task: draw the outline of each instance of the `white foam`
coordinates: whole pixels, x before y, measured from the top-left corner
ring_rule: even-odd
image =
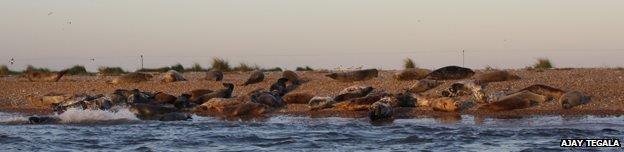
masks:
[[[88,109],[86,110],[80,109],[76,109],[72,108],[67,110],[63,113],[57,116],[61,119],[61,123],[73,123],[96,122],[103,121],[126,120],[131,120],[129,121],[139,120],[136,115],[126,108],[115,111],[101,110],[92,110]]]
[[[5,124],[19,123],[23,123],[28,122],[28,118],[20,115],[5,113],[1,113],[0,111],[0,123]]]

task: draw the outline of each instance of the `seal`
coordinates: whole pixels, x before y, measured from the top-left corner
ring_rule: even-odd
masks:
[[[382,99],[387,97],[391,97],[393,95],[381,90],[374,90],[369,93],[363,97],[359,97],[350,99],[348,101],[337,103],[335,106],[337,109],[353,111],[368,110],[371,104],[381,100]]]
[[[288,94],[288,90],[286,86],[286,82],[290,81],[289,80],[288,78],[279,78],[276,83],[272,84],[270,88],[270,91],[274,91],[278,93],[279,95],[280,96],[284,96],[287,92]]]
[[[197,105],[200,105],[209,100],[213,98],[230,98],[234,89],[234,85],[231,83],[224,83],[222,84],[225,88],[217,90],[213,92],[200,96],[198,99],[194,101]]]
[[[307,104],[314,96],[313,94],[305,92],[300,92],[296,93],[290,93],[284,96],[283,97],[284,102],[287,104]]]
[[[482,106],[478,108],[478,110],[489,111],[493,112],[504,111],[528,108],[537,105],[542,102],[545,102],[547,99],[547,97],[528,91],[522,91],[504,97],[502,98],[498,101],[487,104]]]
[[[173,105],[177,99],[177,97],[162,92],[159,92],[155,93],[153,99],[155,103],[162,104],[171,104]]]
[[[483,83],[500,82],[505,81],[516,80],[520,79],[520,77],[516,75],[512,74],[507,71],[499,70],[496,70],[488,72],[476,76],[476,81]]]
[[[447,90],[442,92],[442,96],[447,97],[458,97],[466,95],[473,95],[474,98],[477,102],[482,103],[487,103],[488,98],[484,91],[484,86],[475,81],[460,81],[462,82],[457,82],[452,84]]]
[[[59,72],[45,72],[31,71],[27,71],[24,75],[29,81],[34,82],[56,82],[62,78],[68,71],[69,70],[63,70]]]
[[[198,106],[192,111],[197,112],[203,112],[212,113],[225,114],[225,112],[228,112],[228,107],[230,108],[229,111],[231,111],[235,108],[232,108],[232,107],[242,103],[239,99],[235,98],[213,98],[199,106]]]
[[[118,77],[112,80],[110,83],[114,84],[131,83],[138,83],[142,82],[149,81],[153,76],[149,74],[137,72],[132,72],[134,73],[129,73]]]
[[[189,92],[190,96],[191,94],[190,99],[191,101],[195,101],[199,99],[199,97],[204,96],[202,95],[208,94],[214,92],[214,91],[207,89],[196,89]]]
[[[565,93],[559,100],[564,110],[565,109],[569,109],[574,107],[577,106],[588,103],[591,101],[591,97],[590,97],[586,95],[581,92],[577,91],[572,91]]]
[[[472,70],[467,68],[456,66],[447,66],[439,69],[432,71],[434,72],[429,73],[428,78],[435,80],[452,80],[463,79],[471,77],[476,73]]]
[[[166,113],[161,116],[160,115],[159,121],[183,121],[187,120],[192,119],[191,115],[186,113],[176,112],[172,112],[170,113]]]
[[[408,92],[406,92],[402,93],[394,94],[394,98],[398,101],[398,106],[401,107],[416,107],[417,101],[417,99],[413,97],[413,95],[412,94]]]
[[[301,84],[301,81],[299,77],[295,72],[288,70],[284,71],[283,70],[282,77],[288,79],[288,81],[289,81],[293,84],[297,85]]]
[[[372,91],[373,91],[373,87],[369,86],[355,85],[346,88],[339,92],[339,96],[338,94],[334,99],[334,101],[340,102],[355,98],[363,97],[367,95]]]
[[[266,107],[268,106],[259,103],[251,102],[245,102],[235,106],[235,109],[231,112],[230,116],[237,116],[244,117],[242,116],[250,117],[248,116],[257,117],[261,116],[269,111],[271,111]]]
[[[446,97],[442,97],[444,98],[440,98],[432,100],[430,104],[431,104],[431,106],[434,111],[451,112],[455,112],[460,110],[460,106],[459,105],[454,99]]]
[[[376,69],[366,69],[364,70],[360,70],[344,72],[336,72],[325,75],[325,76],[333,79],[338,81],[345,82],[362,81],[369,80],[373,78],[378,77],[378,70]]]
[[[253,71],[249,77],[243,85],[244,86],[246,86],[252,84],[258,83],[263,81],[265,76],[263,72],[259,70],[255,70],[257,71]]]
[[[274,92],[263,91],[259,91],[254,93],[250,96],[251,102],[258,103],[265,105],[272,108],[278,108],[283,107],[286,105],[279,94],[280,93]]]
[[[53,117],[43,116],[41,117],[33,116],[28,118],[29,122],[29,123],[34,124],[46,124],[57,123],[61,121],[61,119],[57,117]]]
[[[162,80],[160,81],[165,82],[171,82],[184,81],[188,81],[177,71],[173,70],[169,70],[169,71],[164,74],[163,73]]]
[[[536,94],[542,95],[547,97],[549,101],[552,100],[557,100],[561,98],[566,92],[560,89],[559,89],[549,86],[541,84],[537,84],[530,86],[519,91],[517,92],[526,91],[524,90],[532,92]]]
[[[420,93],[425,92],[436,87],[440,85],[441,84],[437,81],[436,80],[422,79],[423,80],[419,80],[414,84],[407,89],[408,92],[415,93]]]
[[[430,70],[417,68],[407,68],[409,69],[405,69],[399,72],[394,74],[394,78],[401,81],[414,80],[418,80],[426,78],[427,76],[430,72]]]
[[[197,105],[194,103],[190,101],[192,100],[189,100],[190,96],[189,94],[181,94],[181,95],[177,97],[176,101],[174,103],[174,107],[178,109],[183,109],[195,107]]]
[[[173,107],[169,107],[157,105],[141,103],[137,103],[139,104],[134,104],[129,108],[130,112],[134,113],[138,117],[143,120],[159,120],[163,114],[174,112],[178,112],[178,109],[177,109]]]
[[[375,121],[384,120],[392,118],[393,113],[394,111],[391,105],[388,104],[383,102],[376,102],[371,105],[370,104],[369,113],[369,118],[371,121]]]
[[[336,103],[332,97],[323,97],[315,96],[308,102],[308,106],[309,106],[311,111],[322,110],[320,109],[330,108],[334,106],[335,105],[332,105]]]
[[[213,81],[222,81],[222,80],[224,76],[223,72],[221,71],[209,71],[205,73],[207,74],[206,75],[204,79],[206,80]]]

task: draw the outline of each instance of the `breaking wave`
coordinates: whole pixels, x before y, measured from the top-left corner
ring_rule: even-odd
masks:
[[[116,111],[100,110],[94,110],[86,109],[88,110],[78,109],[69,109],[64,112],[57,117],[61,119],[61,123],[88,123],[112,121],[137,121],[140,119],[127,108],[123,108]]]

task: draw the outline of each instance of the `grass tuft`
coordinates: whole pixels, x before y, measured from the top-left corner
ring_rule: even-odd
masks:
[[[192,67],[189,69],[186,70],[189,71],[196,72],[205,71],[201,66],[200,64],[196,63],[194,63]]]
[[[99,67],[98,69],[98,73],[105,76],[116,76],[121,75],[127,73],[127,72],[120,67]]]
[[[310,66],[307,66],[303,67],[298,67],[297,66],[296,71],[313,71],[315,70],[310,67]]]
[[[84,66],[78,65],[76,65],[68,69],[67,74],[70,75],[90,75],[92,74],[88,72]]]
[[[533,65],[534,70],[535,69],[542,70],[546,69],[550,69],[554,67],[553,66],[550,60],[546,58],[541,58],[536,61],[538,62]]]
[[[25,71],[24,69],[24,73],[35,72],[41,72],[45,73],[50,72],[52,71],[46,68],[38,68],[31,65],[28,65],[26,69]]]
[[[18,72],[12,71],[8,68],[9,67],[5,65],[1,65],[0,68],[0,76],[12,75],[13,74],[18,74]]]
[[[225,60],[220,58],[213,58],[211,70],[224,71],[231,71],[231,68],[228,61]]]
[[[412,59],[408,58],[406,58],[405,60],[404,58],[404,63],[403,67],[406,69],[411,69],[416,68],[416,65]]]
[[[244,72],[248,71],[252,71],[262,69],[257,65],[251,66],[245,63],[240,63],[239,66],[236,67],[232,70],[236,71],[240,71]]]

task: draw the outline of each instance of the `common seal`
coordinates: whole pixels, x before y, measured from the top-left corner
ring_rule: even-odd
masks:
[[[301,93],[290,93],[284,96],[283,97],[284,102],[287,104],[307,104],[314,96],[315,95],[308,93],[305,92]]]
[[[405,93],[399,93],[394,95],[394,99],[395,97],[399,103],[398,106],[401,107],[416,107],[417,99],[413,97],[413,95],[412,94],[408,92],[403,92]]]
[[[555,88],[550,86],[540,84],[536,84],[520,90],[519,92],[524,91],[528,91],[532,92],[536,94],[542,95],[548,97],[547,101],[548,100],[557,100],[561,98],[566,92],[560,89]]]
[[[138,104],[134,104],[130,107],[130,111],[136,115],[141,119],[156,120],[160,119],[162,115],[168,113],[175,112],[179,111],[176,108],[150,104],[144,104],[140,103]]]
[[[373,120],[371,121],[376,121],[381,120],[388,119],[392,117],[394,111],[391,105],[388,104],[383,102],[376,102],[371,105],[370,104],[369,113],[369,119]]]
[[[56,82],[65,75],[68,71],[69,70],[63,70],[59,72],[45,72],[31,71],[27,71],[24,75],[29,81],[34,82]]]
[[[283,78],[287,78],[292,84],[299,85],[301,82],[299,77],[295,72],[288,70],[284,71],[283,70],[282,76]]]
[[[234,85],[231,83],[223,83],[222,85],[226,88],[220,89],[215,91],[201,96],[196,100],[194,102],[199,105],[200,105],[209,100],[212,98],[230,98],[234,89]]]
[[[517,80],[521,78],[517,75],[512,74],[507,71],[499,70],[495,70],[493,71],[487,72],[476,76],[476,81],[483,83],[500,82],[502,81]]]
[[[178,109],[182,109],[195,107],[197,105],[188,98],[192,97],[188,94],[181,94],[181,95],[177,97],[176,101],[174,103],[174,107]]]
[[[320,97],[316,96],[309,100],[308,105],[312,111],[317,110],[328,108],[330,108],[334,106],[335,105],[332,105],[336,103],[333,98],[329,97]]]
[[[206,75],[204,79],[206,80],[213,81],[222,81],[222,80],[224,76],[223,72],[221,71],[209,71],[205,73],[207,74]]]
[[[170,113],[166,113],[161,116],[160,115],[159,121],[182,121],[192,119],[191,115],[186,113],[176,112],[172,112]]]
[[[45,124],[56,123],[61,121],[61,119],[57,117],[53,117],[43,116],[41,117],[33,116],[28,118],[29,122],[29,123],[34,124]]]
[[[229,109],[226,108],[230,107],[234,107],[233,106],[243,103],[238,99],[234,98],[213,98],[208,101],[198,106],[193,110],[196,112],[200,112],[202,111],[211,112],[223,114]],[[231,108],[230,111],[234,108]]]
[[[189,92],[190,96],[191,94],[190,99],[191,101],[195,101],[199,99],[199,97],[204,96],[202,95],[208,94],[214,92],[214,91],[207,89],[196,89]]]
[[[445,97],[441,98],[440,98],[432,100],[430,104],[434,111],[453,112],[460,110],[460,106],[459,106],[458,102],[451,98]]]
[[[249,102],[245,102],[235,106],[235,109],[231,112],[230,116],[253,116],[258,117],[256,116],[261,116],[265,113],[269,111],[266,105],[261,104],[259,103]]]
[[[421,93],[427,91],[436,87],[441,84],[439,82],[435,80],[423,79],[421,80],[419,80],[414,84],[407,89],[409,92],[414,93]]]
[[[335,72],[324,76],[343,82],[363,81],[372,79],[373,78],[378,77],[378,70],[376,69],[367,69],[363,70],[360,70],[344,72]]]
[[[478,108],[480,110],[497,112],[495,111],[503,111],[528,108],[536,105],[541,102],[545,102],[547,98],[547,97],[528,91],[523,91],[521,92],[515,93],[502,98],[498,101],[487,104],[482,106]]]
[[[244,86],[246,86],[250,84],[258,83],[263,81],[265,76],[263,72],[259,70],[256,70],[251,73],[249,77],[243,85]]]
[[[287,82],[290,80],[286,78],[280,78],[273,84],[271,86],[269,91],[273,91],[277,92],[280,96],[284,96],[288,91],[287,87],[286,86],[286,82]]]
[[[428,78],[436,80],[450,80],[463,79],[468,78],[474,75],[476,73],[472,70],[467,68],[456,66],[448,66],[432,71],[434,72],[429,73]]]
[[[426,69],[414,68],[407,68],[409,69],[405,69],[399,72],[394,74],[394,78],[398,80],[403,80],[401,81],[410,80],[417,80],[424,79],[428,75],[430,71]]]
[[[254,93],[250,96],[251,102],[258,103],[265,105],[269,107],[275,108],[282,107],[286,105],[282,99],[277,92],[260,91],[255,93]]]
[[[337,109],[353,111],[367,110],[370,106],[370,105],[383,99],[384,98],[393,96],[390,94],[382,90],[374,90],[369,93],[363,97],[359,97],[350,99],[344,102],[337,103],[335,106]]]
[[[169,70],[169,71],[164,74],[163,73],[162,80],[160,81],[165,82],[171,82],[184,81],[188,81],[177,71],[173,70]]]
[[[584,94],[578,91],[572,91],[564,94],[559,100],[559,101],[564,109],[569,109],[576,106],[580,105],[585,104],[591,101],[591,97],[587,96]]]
[[[442,96],[447,97],[457,97],[467,95],[473,95],[474,98],[477,102],[482,103],[486,103],[488,98],[484,91],[483,92],[484,88],[483,85],[475,81],[460,81],[462,82],[453,83],[449,89],[448,87],[448,90],[442,92]]]
[[[112,80],[110,83],[114,84],[129,83],[138,83],[146,81],[149,81],[153,76],[150,74],[143,73],[137,72],[133,72],[135,73],[129,73],[118,77]]]
[[[346,88],[339,92],[339,95],[338,95],[333,99],[338,102],[343,101],[344,101],[355,98],[363,97],[367,95],[372,91],[373,91],[373,87],[369,86],[355,85]]]
[[[161,104],[174,104],[177,99],[178,98],[172,95],[161,92],[157,92],[156,94],[155,92],[153,99],[154,97],[154,102]]]

